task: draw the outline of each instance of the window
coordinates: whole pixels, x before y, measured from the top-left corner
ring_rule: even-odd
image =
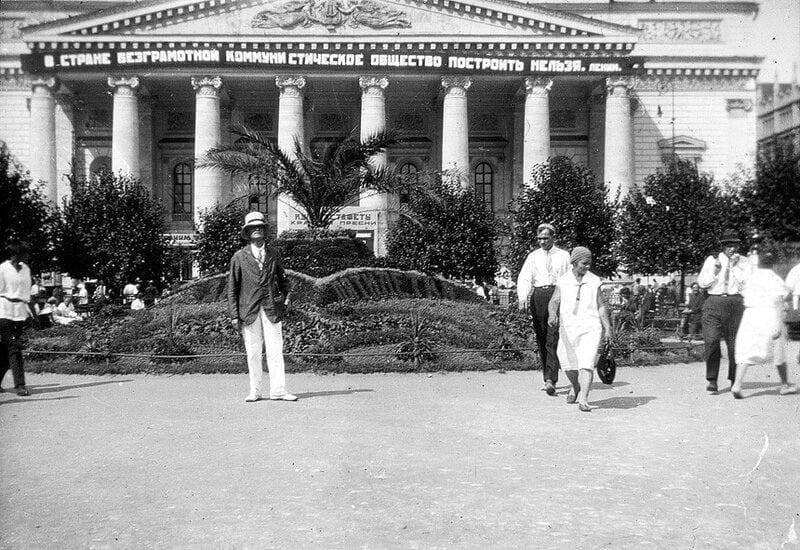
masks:
[[[408,162],[400,166],[399,173],[403,183],[409,187],[413,186],[419,183],[419,174],[417,166],[410,162]],[[399,200],[401,204],[410,202],[410,192],[406,190],[400,192]]]
[[[172,218],[176,221],[192,221],[192,196],[193,170],[190,164],[186,163],[179,163],[173,168],[172,177],[172,187],[173,201]]]
[[[474,170],[474,177],[475,191],[478,201],[483,203],[488,210],[493,210],[493,184],[494,174],[493,169],[489,163],[483,162],[477,165]]]
[[[268,215],[268,185],[262,177],[253,175],[249,179],[249,207],[251,211],[257,211]]]

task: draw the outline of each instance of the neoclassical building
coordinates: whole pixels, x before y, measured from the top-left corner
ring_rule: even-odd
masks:
[[[411,179],[422,170],[451,169],[501,216],[528,178],[533,165],[561,153],[589,166],[613,191],[625,192],[658,168],[664,155],[675,153],[695,159],[700,168],[723,180],[740,163],[752,163],[756,148],[756,78],[760,59],[750,43],[758,7],[755,2],[713,0],[652,2],[595,0],[548,2],[509,0],[57,0],[50,2],[7,0],[3,2],[0,101],[0,136],[56,202],[69,192],[66,174],[87,175],[103,166],[139,177],[161,198],[174,240],[189,242],[198,213],[259,183],[234,181],[212,170],[195,169],[193,161],[211,146],[231,142],[230,125],[241,121],[288,149],[296,139],[311,148],[356,127],[364,135],[390,125],[406,137],[386,158]],[[336,224],[354,229],[380,252],[396,201],[392,197],[365,195],[347,209]],[[264,210],[279,230],[302,226],[302,217],[288,200],[254,200],[252,207]]]

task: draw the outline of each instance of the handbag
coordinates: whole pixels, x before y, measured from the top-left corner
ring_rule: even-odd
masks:
[[[612,384],[615,378],[617,367],[616,363],[610,343],[606,343],[599,354],[595,365],[598,376],[604,384]]]

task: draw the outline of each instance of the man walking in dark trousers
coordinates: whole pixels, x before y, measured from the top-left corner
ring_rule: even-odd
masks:
[[[708,295],[702,307],[702,327],[705,349],[707,391],[716,392],[718,388],[718,378],[721,355],[720,341],[725,340],[728,357],[728,379],[733,383],[736,371],[735,352],[735,340],[744,309],[741,291],[750,272],[750,268],[746,259],[736,252],[741,241],[734,231],[725,231],[720,241],[722,252],[708,257],[705,261],[697,280],[700,287],[707,290]]]
[[[545,383],[545,390],[550,396],[555,395],[555,385],[558,379],[559,364],[556,352],[558,340],[558,327],[551,327],[548,323],[548,305],[554,291],[556,280],[570,268],[570,254],[554,245],[555,229],[551,224],[543,223],[537,227],[537,240],[540,247],[528,254],[518,277],[517,286],[519,309],[523,311],[527,308],[533,318],[534,329]]]

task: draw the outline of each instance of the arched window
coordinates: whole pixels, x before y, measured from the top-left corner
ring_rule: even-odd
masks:
[[[172,218],[176,221],[192,221],[192,196],[193,170],[191,165],[187,163],[179,163],[173,168],[172,177],[172,187],[173,201]]]
[[[268,185],[262,177],[253,175],[249,179],[249,207],[251,211],[257,211],[266,214],[268,213]]]
[[[92,160],[90,165],[89,172],[92,175],[98,174],[98,173],[111,170],[111,159],[107,156],[99,156]]]
[[[494,172],[492,167],[489,163],[483,162],[477,165],[474,170],[474,182],[476,196],[479,201],[483,203],[488,210],[493,210],[493,188]]]
[[[411,162],[407,162],[400,166],[399,173],[404,183],[410,187],[419,183],[419,174],[417,166]],[[410,193],[407,191],[401,191],[399,198],[401,204],[410,202]]]

